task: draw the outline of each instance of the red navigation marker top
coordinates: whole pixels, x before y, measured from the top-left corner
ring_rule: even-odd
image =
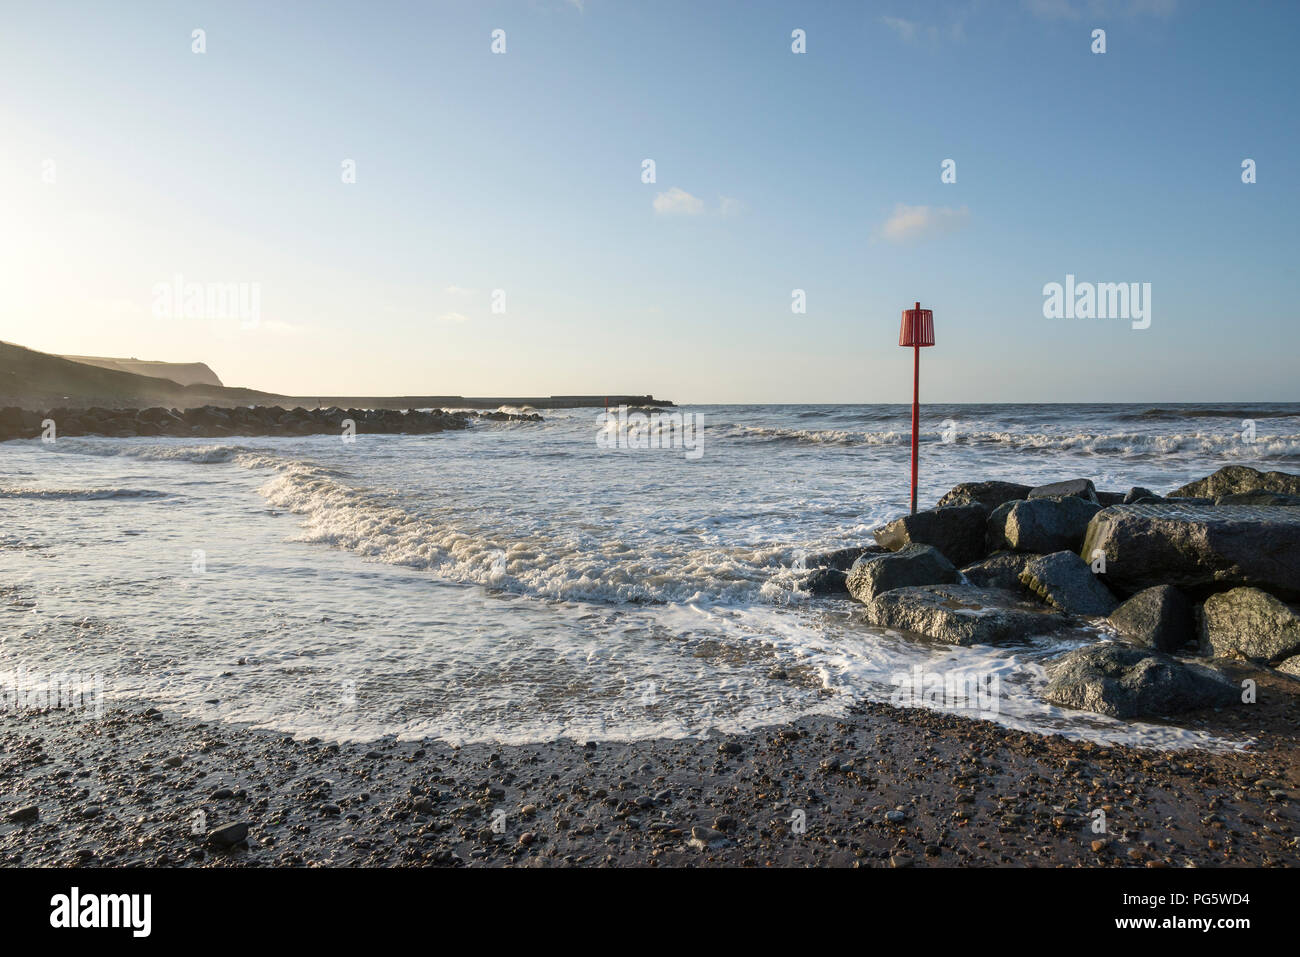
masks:
[[[913,309],[903,309],[899,343],[900,346],[921,347],[935,346],[935,342],[932,309],[921,309],[918,301]]]

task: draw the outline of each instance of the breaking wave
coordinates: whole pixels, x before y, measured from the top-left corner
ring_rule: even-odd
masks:
[[[19,488],[0,488],[0,498],[11,499],[59,500],[70,501],[83,501],[117,499],[149,499],[169,497],[170,493],[158,490],[146,489],[122,488],[50,489],[17,487]]]
[[[1253,443],[1245,443],[1237,432],[1198,432],[1167,434],[1121,433],[1110,434],[1029,432],[1002,430],[963,430],[958,423],[945,441],[944,430],[922,430],[921,441],[927,444],[951,444],[968,447],[1002,447],[1019,450],[1065,451],[1138,457],[1154,454],[1182,453],[1240,457],[1244,459],[1270,459],[1284,461],[1300,459],[1300,434],[1267,435],[1259,434]],[[901,430],[873,432],[856,432],[841,430],[808,430],[734,424],[719,427],[715,435],[709,426],[708,437],[788,444],[846,446],[900,446],[910,444],[910,432]]]
[[[636,547],[587,534],[581,530],[514,533],[508,538],[460,522],[452,510],[436,519],[414,513],[392,497],[350,487],[314,465],[298,462],[285,467],[259,490],[271,504],[299,516],[303,524],[299,540],[345,549],[368,559],[431,571],[437,578],[545,598],[607,602],[739,604],[761,601],[799,601],[802,595],[773,575],[791,556],[786,547],[760,548],[722,547],[689,550],[670,543],[639,543]]]

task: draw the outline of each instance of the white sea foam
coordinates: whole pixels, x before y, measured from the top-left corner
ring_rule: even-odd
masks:
[[[946,442],[942,430],[922,429],[921,443],[959,446],[1002,446],[1010,449],[1052,451],[1074,451],[1098,455],[1127,455],[1161,454],[1174,452],[1225,455],[1245,460],[1266,459],[1286,459],[1300,457],[1300,434],[1283,434],[1259,437],[1254,443],[1244,443],[1236,433],[1202,432],[1162,434],[1128,433],[1056,433],[1001,430],[965,430],[955,427]],[[903,430],[864,431],[800,429],[733,424],[717,426],[719,437],[780,443],[843,446],[910,446],[911,432]]]
[[[997,715],[981,715],[1015,727],[1156,747],[1234,747],[1174,725],[1126,723],[1054,708],[1042,702],[1043,664],[1062,649],[1045,641],[1012,648],[948,648],[867,627],[849,602],[810,601],[791,566],[803,554],[869,542],[872,527],[906,509],[908,431],[902,409],[716,407],[704,409],[706,454],[698,463],[651,452],[603,453],[593,440],[597,410],[549,410],[541,423],[422,436],[360,435],[352,445],[331,436],[208,441],[61,437],[54,445],[22,441],[0,445],[11,495],[0,494],[0,635],[0,666],[105,673],[109,700],[145,699],[205,720],[237,721],[324,738],[438,737],[453,741],[671,737],[776,724],[809,713],[838,714],[855,701],[887,699],[912,666],[996,675],[1001,683]],[[1264,408],[1255,445],[1241,442],[1233,409],[1215,419],[1163,412],[1147,421],[1132,410],[1019,408],[934,410],[930,426],[951,417],[957,426],[952,444],[930,427],[922,453],[922,501],[932,502],[957,481],[995,478],[1036,483],[1087,475],[1109,490],[1141,485],[1164,492],[1232,461],[1268,467],[1298,453],[1297,416]],[[99,507],[85,496],[146,491],[127,507]],[[792,677],[768,678],[774,665]]]

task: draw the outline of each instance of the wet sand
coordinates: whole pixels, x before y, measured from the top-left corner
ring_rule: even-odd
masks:
[[[1127,867],[1290,866],[1300,860],[1296,810],[1300,792],[1300,681],[1261,675],[1257,704],[1181,717],[1182,725],[1259,742],[1250,752],[1147,751],[1024,733],[956,715],[868,703],[842,719],[814,718],[741,735],[682,740],[453,747],[437,742],[328,743],[250,729],[182,720],[139,706],[85,719],[67,711],[0,712],[0,866],[610,866],[1084,866]],[[247,836],[227,847],[211,832],[247,823]],[[1104,811],[1106,833],[1094,833],[1098,810]]]

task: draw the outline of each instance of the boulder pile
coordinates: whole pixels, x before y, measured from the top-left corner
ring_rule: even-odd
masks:
[[[850,550],[837,552],[836,585],[820,594],[845,595],[862,604],[867,623],[906,632],[919,639],[959,645],[1008,643],[1071,630],[1111,633],[1116,639],[1070,651],[1051,666],[1046,698],[1054,703],[1124,718],[1230,704],[1240,699],[1237,686],[1216,669],[1234,660],[1300,677],[1300,546],[1300,476],[1233,465],[1163,496],[1138,486],[1125,493],[1100,491],[1086,478],[1033,487],[1009,482],[965,482],[951,489],[934,508],[895,519],[874,530],[875,543],[843,567]],[[809,583],[823,580],[833,569],[810,562]]]
[[[497,412],[449,412],[440,409],[403,411],[368,409],[253,407],[221,407],[208,405],[184,410],[161,408],[133,409],[53,409],[42,413],[11,407],[0,409],[0,441],[48,436],[99,436],[123,438],[145,436],[205,437],[250,436],[284,436],[341,433],[350,428],[354,434],[426,434],[466,428],[476,419],[503,421],[541,421],[541,415]]]

